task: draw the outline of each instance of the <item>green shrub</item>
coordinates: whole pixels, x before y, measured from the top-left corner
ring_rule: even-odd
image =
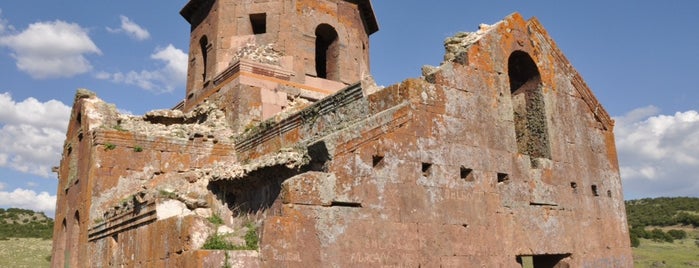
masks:
[[[217,214],[213,214],[212,216],[207,218],[207,220],[213,224],[217,225],[221,225],[225,223],[224,222],[222,218]]]
[[[687,238],[688,235],[687,235],[686,231],[682,230],[678,230],[672,229],[674,230],[670,230],[666,233],[675,239],[683,239]]]
[[[640,239],[636,236],[632,235],[630,238],[631,243],[631,247],[636,248],[638,248],[640,245]]]
[[[256,226],[252,223],[248,223],[246,226],[248,227],[248,230],[245,236],[246,249],[251,250],[257,250],[259,245],[259,239]]]
[[[236,246],[226,241],[224,235],[220,235],[216,233],[214,233],[214,234],[208,237],[205,243],[202,247],[202,249],[213,250],[232,250],[236,248]]]
[[[136,146],[135,145],[133,149],[134,151],[135,152],[142,152],[143,150],[143,148],[141,146],[137,145]]]
[[[653,241],[660,242],[667,242],[671,243],[674,242],[674,238],[667,233],[663,232],[661,229],[655,228],[650,232],[651,238]]]
[[[105,152],[107,150],[114,150],[116,147],[116,145],[112,143],[106,143],[107,144],[104,144],[105,148]]]

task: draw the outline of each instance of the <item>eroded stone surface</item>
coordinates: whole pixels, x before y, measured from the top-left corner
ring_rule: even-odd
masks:
[[[516,13],[492,25],[482,25],[476,33],[461,33],[445,41],[446,54],[442,65],[423,68],[423,77],[383,88],[348,58],[341,59],[339,69],[353,72],[336,80],[354,79],[342,89],[311,93],[310,81],[319,89],[337,86],[331,79],[301,78],[315,72],[312,59],[289,58],[293,51],[312,50],[315,43],[278,29],[296,23],[308,37],[321,21],[335,26],[342,41],[360,35],[363,43],[372,31],[370,1],[300,1],[291,4],[281,1],[214,1],[217,9],[207,9],[204,1],[191,1],[182,12],[193,25],[192,47],[199,50],[201,34],[213,30],[206,23],[218,24],[222,41],[212,48],[212,62],[228,65],[231,57],[239,57],[239,71],[216,67],[209,86],[193,80],[198,71],[191,69],[188,94],[195,93],[183,109],[152,111],[143,116],[124,115],[86,90],[77,93],[60,168],[52,266],[219,267],[522,267],[522,263],[533,263],[535,267],[632,267],[632,261],[611,119],[535,18],[526,21]],[[252,237],[259,239],[256,249],[234,251],[202,249],[207,240],[217,236],[241,248]],[[269,34],[253,34],[238,26],[249,22],[248,14],[267,12]],[[347,56],[359,59],[368,55],[358,51],[360,43],[353,43]],[[241,13],[236,24],[225,23],[225,12]],[[210,17],[198,22],[197,9]],[[295,17],[281,18],[281,12],[295,12]]]

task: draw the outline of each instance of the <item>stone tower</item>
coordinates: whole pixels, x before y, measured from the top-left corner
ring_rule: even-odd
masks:
[[[216,102],[226,113],[234,126],[240,127],[269,118],[285,109],[302,108],[302,104],[316,101],[362,79],[369,74],[369,35],[379,30],[370,1],[304,0],[293,1],[287,0],[254,1],[248,0],[192,0],[182,9],[181,14],[191,25],[187,87],[183,110],[188,111],[205,100]]]

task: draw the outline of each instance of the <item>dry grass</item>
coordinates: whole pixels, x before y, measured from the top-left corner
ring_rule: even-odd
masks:
[[[9,240],[0,240],[0,267],[9,267],[18,268],[25,267],[29,268],[40,267],[49,267],[50,263],[47,257],[51,255],[52,241],[36,238],[9,238]]]

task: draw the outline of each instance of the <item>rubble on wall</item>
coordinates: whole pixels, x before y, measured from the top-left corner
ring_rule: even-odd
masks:
[[[242,59],[249,59],[258,62],[267,64],[278,65],[280,64],[279,60],[284,55],[279,51],[277,51],[272,43],[258,46],[257,44],[253,43],[248,43],[237,51],[234,56],[230,64],[232,64]]]
[[[247,163],[215,163],[213,166],[197,170],[198,177],[209,181],[226,180],[233,180],[243,178],[252,172],[263,169],[268,167],[281,166],[291,169],[298,169],[306,165],[311,161],[306,148],[302,147],[296,148],[285,148],[276,153],[266,155],[253,160]]]
[[[497,28],[496,25],[502,22],[497,23],[492,25],[484,24],[480,24],[478,31],[474,32],[460,32],[453,36],[448,38],[444,41],[445,51],[444,62],[452,61],[458,58],[460,54],[461,54],[469,49],[469,47],[478,41],[487,34],[493,29]]]
[[[187,113],[177,110],[157,110],[151,111],[142,116],[137,116],[120,114],[117,120],[118,128],[138,134],[147,136],[174,137],[185,139],[192,139],[196,137],[202,137],[206,139],[212,139],[217,143],[219,139],[232,137],[234,133],[229,126],[225,117],[225,113],[212,103],[204,102],[193,110]]]

